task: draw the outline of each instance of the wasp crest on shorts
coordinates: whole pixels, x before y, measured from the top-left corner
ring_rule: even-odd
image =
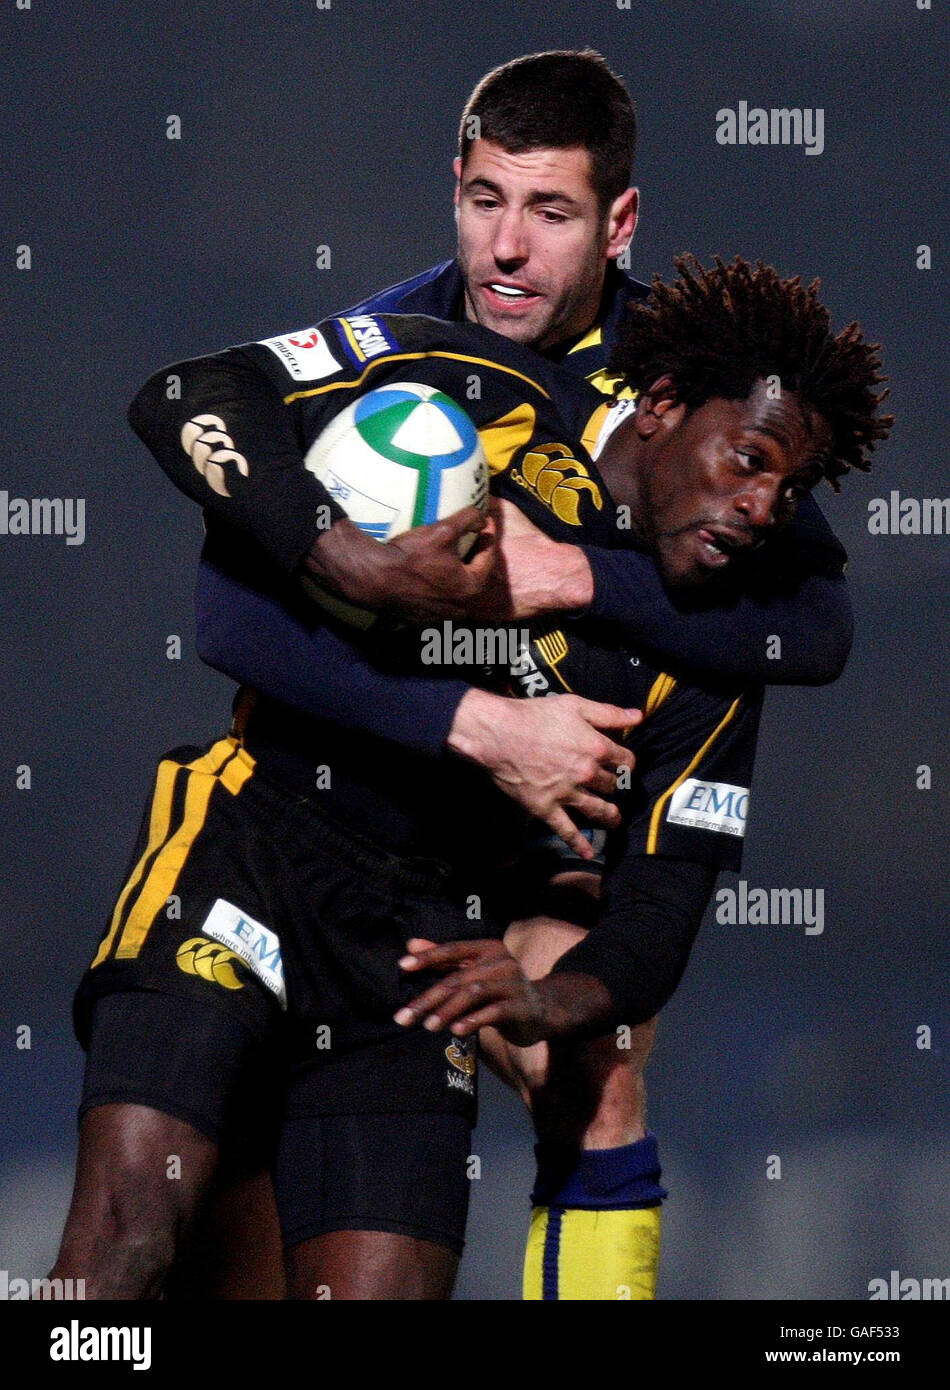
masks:
[[[215,983],[229,990],[237,990],[244,987],[244,983],[238,976],[232,963],[241,959],[235,952],[203,937],[194,937],[184,942],[176,953],[176,964],[185,973]]]
[[[446,1070],[446,1081],[450,1089],[459,1089],[470,1095],[475,1095],[474,1075],[476,1071],[475,1038],[459,1038],[448,1045],[443,1051],[453,1070]]]

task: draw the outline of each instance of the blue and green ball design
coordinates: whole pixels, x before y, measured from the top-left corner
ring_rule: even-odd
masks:
[[[363,531],[383,541],[409,529],[436,521],[470,504],[487,506],[487,467],[478,434],[470,417],[453,399],[433,386],[401,381],[372,390],[349,404],[326,428],[311,447],[305,462]]]

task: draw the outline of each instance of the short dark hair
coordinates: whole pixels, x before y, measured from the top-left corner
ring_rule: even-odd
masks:
[[[646,390],[665,375],[673,379],[678,399],[692,409],[712,398],[747,399],[757,379],[777,375],[783,389],[795,392],[826,421],[833,435],[832,451],[824,472],[837,491],[839,478],[852,467],[867,472],[875,442],[888,436],[894,418],[877,413],[888,393],[873,390],[884,382],[878,345],[865,342],[859,323],[853,322],[836,335],[831,332],[829,311],[818,300],[819,280],[804,288],[800,277],[782,280],[775,269],[758,260],[754,267],[738,256],[727,266],[718,256],[708,271],[693,256],[675,257],[677,279],[668,285],[656,276],[649,300],[630,303],[611,358],[610,369],[635,389]]]
[[[629,92],[601,55],[592,49],[551,51],[523,56],[490,71],[476,86],[464,108],[459,130],[459,152],[463,165],[476,138],[493,141],[512,154],[541,148],[586,148],[591,158],[591,182],[603,212],[629,186],[636,143],[636,116]]]

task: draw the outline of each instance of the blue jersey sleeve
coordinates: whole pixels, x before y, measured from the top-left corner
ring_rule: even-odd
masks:
[[[199,569],[196,593],[197,647],[201,659],[239,683],[249,685],[271,698],[342,726],[385,738],[414,752],[433,757],[441,754],[460,700],[469,688],[463,681],[392,675],[377,666],[366,651],[315,620],[312,624],[297,612],[292,612],[281,595],[240,578],[206,548]]]
[[[584,546],[594,578],[594,598],[589,614],[619,626],[628,640],[682,664],[700,675],[765,684],[825,684],[837,679],[846,664],[853,638],[852,607],[843,571],[847,556],[812,499],[804,500],[792,525],[754,556],[754,567],[745,569],[743,582],[712,604],[679,604],[668,593],[650,556],[634,549],[612,550]]]

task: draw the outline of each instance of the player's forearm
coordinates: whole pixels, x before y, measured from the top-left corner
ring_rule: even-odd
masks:
[[[613,1026],[616,1011],[612,995],[603,981],[593,975],[574,972],[566,972],[550,975],[533,983],[539,1002],[539,1020],[536,1040],[572,1039],[577,1040],[601,1036]]]
[[[305,465],[290,411],[267,376],[237,349],[223,353],[173,364],[159,371],[142,387],[129,409],[129,422],[174,484],[190,498],[238,528],[252,533],[287,574],[296,571],[328,528],[345,513]]]
[[[437,523],[415,529],[383,545],[354,525],[305,463],[293,400],[289,403],[247,350],[233,350],[168,366],[148,380],[129,408],[129,422],[174,484],[214,515],[253,536],[288,575],[302,570],[353,603],[375,611],[387,610],[413,622],[463,617],[489,580],[494,566],[494,549],[486,544],[464,565],[458,555],[459,540],[484,526],[483,514],[471,507]]]
[[[715,868],[690,861],[637,856],[623,863],[605,882],[605,905],[596,926],[554,964],[550,979],[562,976],[570,982],[556,994],[570,994],[580,976],[596,978],[612,1004],[604,1026],[608,1028],[623,1024],[634,1026],[653,1017],[672,996],[685,970],[689,954],[718,873]]]
[[[680,609],[671,601],[650,558],[635,551],[590,551],[597,587],[590,614],[618,625],[626,639],[701,675],[766,684],[823,684],[838,678],[848,657],[853,633],[851,606],[845,579],[817,574],[803,576],[792,593],[775,593],[764,599],[745,592],[724,605],[691,610]]]
[[[244,584],[205,558],[200,565],[196,593],[197,645],[200,659],[242,684],[250,685],[272,698],[324,720],[384,738],[425,756],[441,755],[459,705],[469,687],[461,681],[395,676],[379,669],[361,649],[322,626],[308,627],[276,598]]]

